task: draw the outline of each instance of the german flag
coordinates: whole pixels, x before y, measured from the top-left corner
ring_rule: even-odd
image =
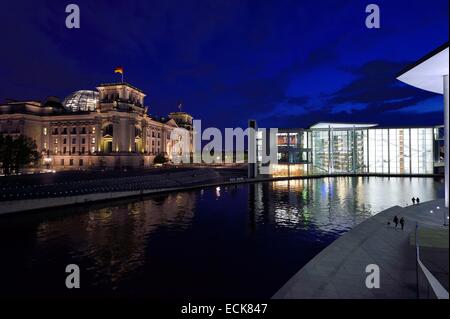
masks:
[[[119,66],[120,67],[116,67],[114,71],[114,73],[119,73],[123,75],[124,70],[123,67]]]

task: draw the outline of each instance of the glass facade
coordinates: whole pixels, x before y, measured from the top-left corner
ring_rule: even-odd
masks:
[[[329,139],[330,141],[330,131],[321,130],[319,131],[313,131],[309,134],[312,134],[312,165],[315,173],[328,173],[330,169],[331,165],[330,146]]]
[[[435,150],[439,133],[436,128],[429,127],[419,128],[394,128],[362,127],[334,128],[330,126],[329,128],[286,130],[279,130],[277,139],[278,145],[278,164],[274,166],[274,176],[294,176],[328,174],[390,174],[394,175],[409,174],[433,174],[435,163],[441,156],[440,151]]]
[[[73,93],[68,96],[64,99],[62,103],[65,109],[72,112],[87,111],[95,111],[98,103],[99,97],[99,93],[95,91],[84,90],[80,90]]]
[[[367,130],[357,130],[353,129],[347,130],[322,129],[320,130],[312,130],[308,133],[312,135],[312,146],[313,172],[318,174],[323,173],[350,173],[352,172],[363,173],[367,172],[367,155],[364,151],[367,147]]]
[[[434,143],[433,128],[400,128],[398,129],[372,129],[368,130],[369,136],[368,146],[369,160],[369,173],[391,174],[432,174],[434,170],[433,145]]]
[[[277,156],[278,164],[272,166],[273,175],[274,177],[297,176],[302,176],[307,174],[308,166],[311,156],[308,147],[308,137],[309,135],[307,131],[302,129],[296,130],[279,130],[277,137],[278,151]]]

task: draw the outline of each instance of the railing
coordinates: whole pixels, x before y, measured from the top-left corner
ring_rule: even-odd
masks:
[[[420,258],[419,234],[418,231],[419,227],[417,222],[416,224],[415,233],[416,258],[416,275],[417,287],[416,285],[417,293],[417,299],[420,299],[421,296],[420,291],[421,291],[420,282],[419,278],[421,273],[423,274],[426,280],[425,282],[426,286],[426,291],[427,299],[431,299],[430,292],[430,287],[433,292],[435,297],[438,299],[449,299],[449,293],[433,275],[422,262]]]

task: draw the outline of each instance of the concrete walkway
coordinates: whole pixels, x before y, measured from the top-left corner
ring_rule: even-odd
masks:
[[[362,223],[338,239],[320,253],[289,280],[272,298],[277,299],[307,299],[311,298],[326,299],[373,298],[391,299],[404,298],[412,299],[416,298],[416,274],[415,249],[410,243],[410,234],[414,233],[416,221],[420,227],[448,229],[448,225],[444,227],[444,200],[435,200],[418,205],[405,207],[395,206],[376,215]],[[368,289],[364,283],[368,274],[365,271],[367,264],[377,264],[380,268],[380,289]],[[395,229],[392,225],[392,220],[395,215],[406,220],[405,230]],[[446,278],[447,284],[443,286],[448,287],[448,264],[443,269],[444,274],[440,273],[438,278]],[[440,250],[440,254],[446,254],[448,260],[448,245],[446,249]],[[387,225],[387,220],[391,221],[391,226]],[[429,210],[435,211],[432,215]],[[439,211],[435,208],[439,206]]]

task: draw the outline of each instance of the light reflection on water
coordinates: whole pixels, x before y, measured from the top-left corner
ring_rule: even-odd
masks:
[[[411,196],[420,197],[422,202],[443,196],[442,184],[430,178],[398,178],[356,177],[282,181],[215,188],[154,196],[141,201],[120,201],[106,205],[80,209],[76,212],[64,210],[35,215],[17,216],[0,219],[0,248],[6,257],[0,265],[0,278],[4,284],[0,288],[0,294],[18,294],[71,296],[63,287],[65,265],[76,262],[83,271],[83,289],[76,294],[99,296],[117,296],[184,297],[269,297],[300,268],[331,242],[357,224],[380,211],[392,206],[409,204]]]
[[[394,205],[404,206],[409,205],[412,197],[420,197],[423,202],[436,198],[436,183],[433,179],[419,178],[404,178],[356,177],[354,178],[326,178],[318,180],[294,180],[273,182],[267,191],[273,199],[263,202],[262,197],[264,184],[258,184],[255,188],[257,192],[255,206],[256,212],[261,212],[267,209],[274,212],[273,220],[276,225],[281,227],[302,228],[312,226],[324,233],[339,235],[371,216]]]

